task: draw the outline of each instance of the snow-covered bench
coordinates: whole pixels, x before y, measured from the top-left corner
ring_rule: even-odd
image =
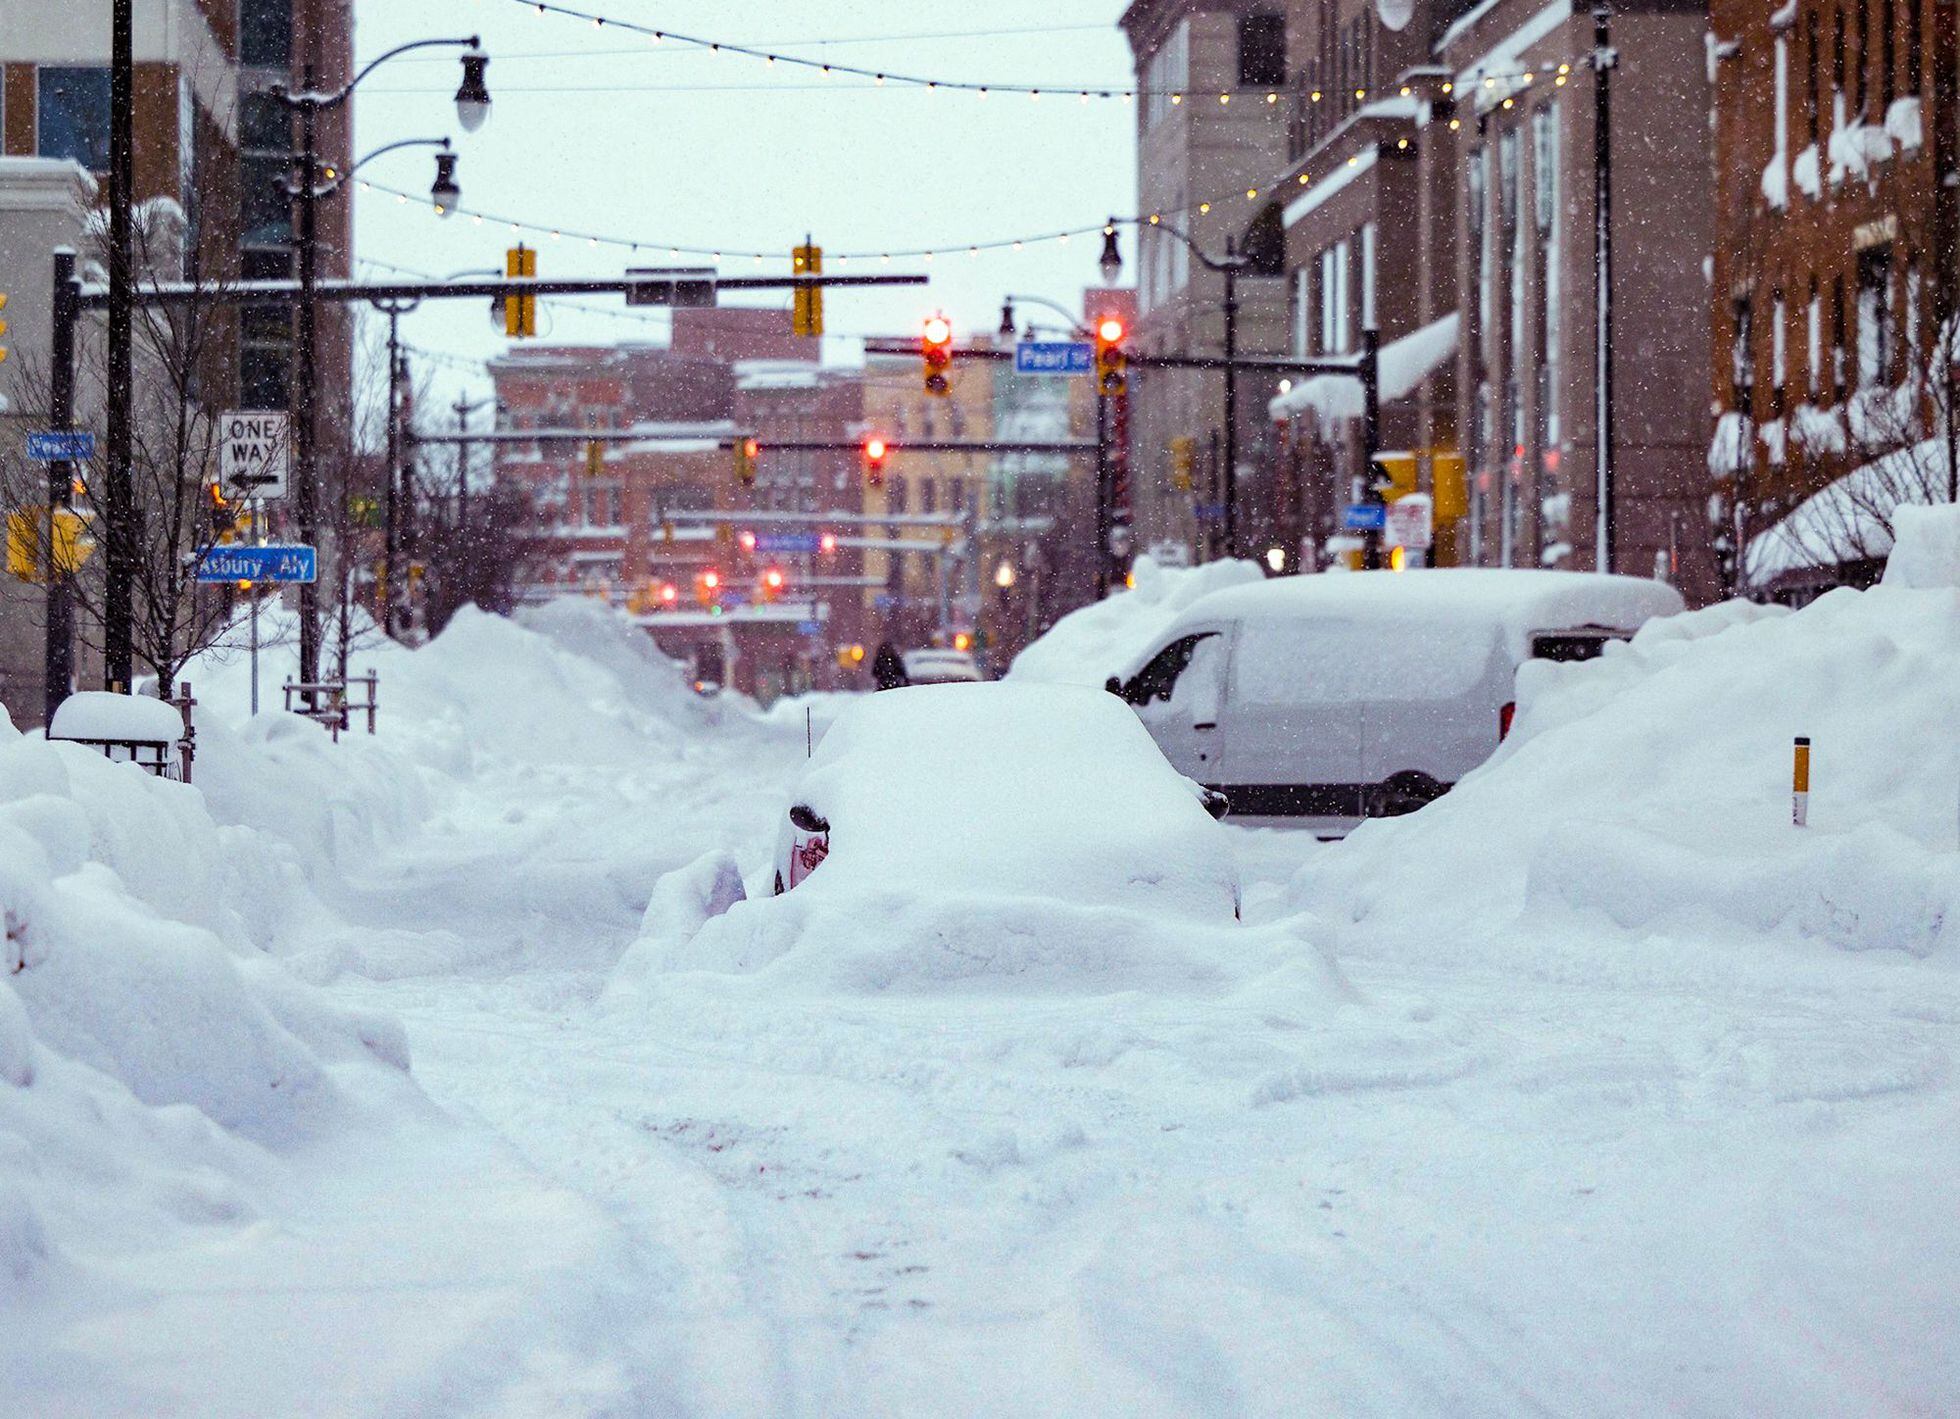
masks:
[[[57,708],[47,733],[48,740],[74,742],[101,750],[111,760],[133,763],[155,775],[187,783],[191,781],[195,736],[191,715],[195,703],[189,683],[179,685],[177,698],[170,701],[103,691],[78,692],[67,697]]]

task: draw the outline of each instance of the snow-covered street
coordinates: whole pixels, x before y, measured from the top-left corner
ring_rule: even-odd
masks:
[[[1079,980],[1002,959],[955,973],[826,974],[797,955],[736,969],[679,969],[647,904],[663,875],[727,850],[757,883],[806,752],[804,707],[696,701],[667,664],[594,611],[574,606],[520,627],[471,614],[426,651],[385,651],[394,722],[333,749],[310,727],[263,720],[238,739],[214,721],[205,794],[240,860],[237,930],[283,961],[238,966],[325,1061],[334,1091],[297,1118],[175,1109],[155,1060],[95,1060],[136,1092],[94,1075],[110,1120],[57,1110],[45,1091],[87,1074],[54,994],[61,942],[18,976],[49,1078],[0,1098],[0,1129],[42,1130],[39,1165],[0,1153],[17,1185],[5,1378],[30,1413],[614,1414],[1943,1413],[1960,1397],[1952,1302],[1960,1281],[1960,1101],[1953,1072],[1960,993],[1938,906],[1954,869],[1927,856],[1936,804],[1905,793],[1888,864],[1855,855],[1861,827],[1825,822],[1835,854],[1810,864],[1830,912],[1773,906],[1786,881],[1757,866],[1754,904],[1725,901],[1655,846],[1605,855],[1579,829],[1623,772],[1647,783],[1627,820],[1654,826],[1672,778],[1559,747],[1602,717],[1595,686],[1612,672],[1632,716],[1640,694],[1708,694],[1690,668],[1711,637],[1742,700],[1790,654],[1789,621],[1716,612],[1536,690],[1509,758],[1431,809],[1327,845],[1288,831],[1232,829],[1246,916],[1235,956],[1181,970],[1138,947]],[[1448,845],[1545,772],[1569,784],[1559,818]],[[1908,680],[1942,639],[1947,592],[1894,620]],[[9,824],[59,848],[54,811],[17,792],[35,744],[18,741]],[[102,1132],[146,1141],[119,1163],[47,1145]],[[276,821],[266,786],[313,784],[320,814]],[[1868,712],[1843,688],[1807,702],[1821,726]],[[1677,898],[1629,897],[1623,875],[1671,870]],[[238,669],[204,667],[206,704],[236,695]],[[329,1047],[331,1021],[368,1041],[365,1063]],[[1888,887],[1846,907],[1845,883],[1877,871]],[[809,726],[819,737],[838,702],[816,701]]]

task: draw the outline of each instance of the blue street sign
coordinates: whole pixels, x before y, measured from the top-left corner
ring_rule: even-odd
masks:
[[[1196,520],[1201,523],[1222,523],[1224,519],[1224,507],[1222,503],[1198,503],[1195,508]]]
[[[874,609],[880,611],[886,611],[894,609],[900,604],[900,598],[890,593],[877,593],[874,597]]]
[[[1375,503],[1352,504],[1345,509],[1344,528],[1348,531],[1384,531],[1387,525],[1387,508],[1385,504]]]
[[[808,637],[814,637],[822,635],[825,629],[823,622],[806,620],[798,623],[798,632],[802,635]]]
[[[758,532],[755,537],[755,549],[760,552],[797,553],[813,553],[820,550],[821,542],[820,535],[814,532]]]
[[[1015,348],[1015,370],[1016,374],[1065,376],[1088,374],[1094,369],[1094,354],[1092,344],[1085,342],[1019,342]]]
[[[26,438],[26,455],[33,462],[83,461],[92,460],[96,453],[95,434],[84,431],[29,432]]]
[[[315,547],[303,545],[227,546],[208,547],[200,555],[197,578],[202,583],[266,582],[271,583],[314,583],[317,579],[317,556]]]

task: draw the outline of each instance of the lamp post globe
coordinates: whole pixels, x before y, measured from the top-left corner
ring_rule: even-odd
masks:
[[[485,80],[489,56],[480,49],[471,49],[462,56],[463,78],[455,97],[458,119],[465,132],[473,133],[481,129],[489,114],[491,99]]]

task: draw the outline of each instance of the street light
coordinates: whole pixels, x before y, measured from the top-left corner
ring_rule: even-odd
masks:
[[[1090,332],[1082,323],[1080,319],[1059,303],[1045,297],[1011,294],[1004,298],[1000,333],[1003,338],[1012,338],[1014,334],[1015,303],[1029,303],[1041,305],[1055,312],[1068,321],[1068,328],[1080,338],[1090,338]]]
[[[1223,539],[1227,557],[1237,555],[1236,481],[1237,437],[1237,278],[1251,264],[1249,258],[1236,250],[1232,238],[1228,237],[1224,257],[1213,259],[1190,236],[1168,221],[1158,220],[1154,225],[1181,241],[1201,264],[1224,277],[1224,345],[1225,379],[1223,501]],[[1116,236],[1117,219],[1112,216],[1106,225],[1102,267],[1105,278],[1113,282],[1121,270],[1122,260]]]
[[[466,134],[479,131],[488,117],[491,99],[485,80],[489,57],[472,37],[471,49],[462,56],[463,78],[455,98],[458,120]]]
[[[293,382],[296,522],[303,542],[317,542],[318,527],[316,399],[318,243],[317,214],[319,199],[336,191],[339,182],[329,177],[324,185],[318,151],[319,114],[342,107],[367,77],[387,61],[414,51],[438,47],[463,49],[463,77],[456,96],[457,118],[466,133],[479,130],[487,117],[490,99],[484,79],[488,61],[477,35],[461,38],[436,38],[408,42],[379,55],[339,89],[318,89],[315,65],[304,65],[297,90],[281,84],[266,90],[268,97],[301,118],[301,146],[295,179],[287,185],[299,202],[299,289],[295,376]],[[318,683],[320,631],[317,583],[301,583],[299,598],[299,679],[305,683]],[[453,190],[453,164],[446,176]],[[438,187],[444,177],[439,163]]]
[[[437,171],[431,190],[431,199],[438,215],[448,218],[461,201],[461,194],[455,175],[455,167],[458,160],[455,154],[444,152],[436,157]]]

